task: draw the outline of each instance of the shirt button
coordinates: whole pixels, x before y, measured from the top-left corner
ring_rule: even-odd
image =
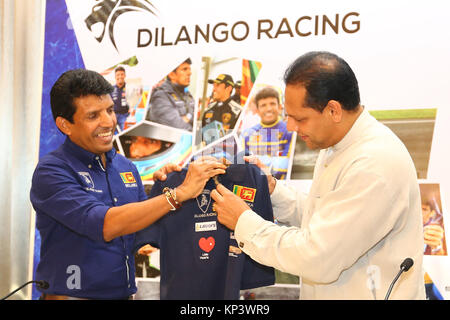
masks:
[[[118,200],[115,196],[114,198],[114,202],[117,202]]]
[[[239,242],[239,247],[242,248],[244,247],[244,243],[243,242]]]
[[[99,157],[97,156],[94,158],[97,160],[99,160]]]
[[[92,166],[91,163],[90,165],[89,163],[88,168],[90,168],[91,170]]]

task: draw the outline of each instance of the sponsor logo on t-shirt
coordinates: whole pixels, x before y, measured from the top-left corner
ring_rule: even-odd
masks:
[[[217,226],[216,221],[207,221],[205,222],[201,222],[195,223],[195,232],[197,232],[212,231],[217,230]]]
[[[202,192],[196,199],[198,206],[203,213],[207,213],[206,212],[209,206],[211,199],[210,194],[210,190],[206,189],[205,188]]]
[[[211,236],[207,238],[203,237],[199,239],[198,244],[201,250],[203,251],[200,256],[200,260],[209,260],[209,253],[214,249],[215,243],[215,239]]]
[[[256,191],[256,189],[238,185],[234,185],[233,189],[233,193],[234,193],[240,197],[242,199],[246,201],[253,202],[254,202]]]

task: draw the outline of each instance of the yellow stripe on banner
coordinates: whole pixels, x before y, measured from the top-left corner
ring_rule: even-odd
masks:
[[[288,142],[288,140],[280,140],[282,141],[274,142],[248,142],[247,145],[252,146],[260,146],[265,145],[270,146],[275,145],[284,144]]]
[[[284,168],[272,168],[271,167],[272,171],[285,172],[287,173],[288,170]]]
[[[246,77],[250,77],[250,70],[248,66],[247,66],[243,68],[242,72],[245,78]]]

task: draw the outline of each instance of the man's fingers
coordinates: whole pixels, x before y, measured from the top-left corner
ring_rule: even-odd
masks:
[[[212,156],[201,156],[197,158],[193,161],[197,163],[214,162],[220,163],[220,161],[214,157]]]
[[[270,175],[270,168],[263,163],[258,157],[254,156],[244,156],[243,159],[251,164],[253,164],[260,168],[266,175]]]
[[[216,188],[221,195],[223,196],[228,193],[231,193],[231,191],[227,189],[224,185],[219,183]]]
[[[424,227],[425,234],[429,234],[430,235],[443,237],[444,233],[444,232],[443,228],[438,225],[429,225]]]
[[[175,171],[181,171],[182,167],[178,165],[173,163],[170,163],[168,164],[164,167],[165,171],[165,173],[169,173]]]
[[[161,170],[157,170],[159,171],[154,172],[153,176],[154,180],[156,180],[165,181],[167,177],[165,173]]]
[[[259,168],[259,166],[261,163],[261,161],[255,156],[244,156],[243,158],[245,161],[250,163],[253,164],[257,165]]]
[[[219,159],[220,162],[227,166],[231,165],[233,163],[227,159],[228,158],[222,157],[223,158]]]
[[[224,197],[229,194],[235,195],[223,185],[219,183],[216,187],[216,189],[212,190],[211,194],[211,198],[216,202],[218,203],[222,203],[224,201]]]
[[[223,169],[211,169],[213,170],[206,171],[205,174],[207,175],[208,179],[215,176],[223,174],[224,174],[227,172]]]
[[[193,161],[193,163],[199,164],[210,165],[213,167],[219,167],[225,169],[229,163],[230,162],[225,159],[218,159],[212,156],[201,156]]]
[[[198,168],[202,171],[201,174],[204,174],[208,179],[214,176],[221,174],[225,174],[226,172],[226,166],[222,164],[215,161],[216,162],[209,162],[205,164],[202,165],[202,167]]]
[[[155,172],[154,172],[153,176],[154,180],[156,180],[165,181],[167,177],[167,174],[172,172],[175,171],[180,171],[182,170],[181,166],[178,165],[173,163],[169,163],[165,165],[160,169]]]
[[[211,194],[211,198],[216,202],[220,202],[223,201],[223,198],[221,194],[215,189],[213,191],[212,189],[210,196]]]

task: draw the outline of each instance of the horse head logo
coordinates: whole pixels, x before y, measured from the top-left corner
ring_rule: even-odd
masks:
[[[205,189],[201,192],[203,193],[196,198],[198,206],[203,213],[206,213],[207,210],[211,201],[210,192],[210,190],[206,189]]]
[[[89,31],[93,32],[92,27],[97,24],[101,24],[101,34],[95,37],[98,42],[102,42],[105,35],[106,30],[113,45],[118,52],[114,37],[114,26],[115,22],[120,15],[127,12],[137,11],[140,12],[148,12],[156,16],[156,9],[148,0],[97,0],[97,3],[93,6],[91,14],[84,20]]]

